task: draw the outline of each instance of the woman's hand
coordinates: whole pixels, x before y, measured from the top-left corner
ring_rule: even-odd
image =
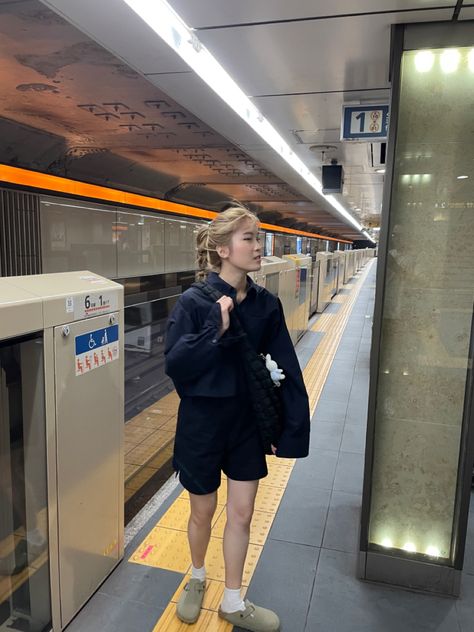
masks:
[[[220,306],[221,310],[222,324],[219,334],[219,338],[227,331],[230,325],[230,313],[234,306],[233,300],[227,296],[222,296],[217,302]]]
[[[277,448],[272,444],[271,443],[271,448],[273,455],[276,455],[277,451]]]

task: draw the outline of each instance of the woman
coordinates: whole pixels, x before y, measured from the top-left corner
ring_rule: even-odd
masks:
[[[205,588],[205,559],[222,471],[227,475],[227,520],[224,533],[225,589],[218,616],[241,628],[257,632],[275,632],[280,628],[277,614],[242,599],[240,591],[258,482],[268,474],[264,451],[252,413],[247,391],[245,371],[239,351],[240,336],[232,332],[230,313],[234,310],[251,343],[258,352],[269,353],[283,370],[285,377],[281,390],[285,415],[284,428],[277,446],[271,446],[275,456],[292,458],[307,456],[309,445],[309,409],[307,395],[299,366],[287,328],[279,299],[252,281],[246,274],[261,268],[261,247],[258,233],[259,225],[257,217],[245,208],[235,206],[221,213],[211,222],[200,229],[197,240],[199,275],[223,295],[216,303],[197,287],[190,287],[179,299],[169,319],[166,342],[166,371],[173,381],[181,400],[179,410],[173,463],[182,484],[189,492],[191,510],[188,533],[192,562],[192,577],[182,593],[177,608],[177,617],[188,623],[194,623],[199,615]]]

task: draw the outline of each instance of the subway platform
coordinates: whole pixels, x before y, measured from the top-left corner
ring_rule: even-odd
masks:
[[[324,313],[310,322],[309,330],[296,347],[310,397],[312,424],[310,455],[306,459],[288,460],[269,457],[269,476],[260,484],[244,576],[244,590],[252,601],[277,611],[281,620],[281,630],[291,632],[472,632],[474,625],[474,513],[471,509],[461,597],[457,599],[439,597],[362,582],[356,576],[359,522],[362,494],[372,321],[375,291],[376,260],[372,260],[346,285]],[[223,591],[222,537],[225,520],[225,477],[221,484],[206,563],[208,583],[203,610],[197,623],[189,627],[175,617],[175,603],[187,579],[190,563],[186,537],[189,502],[183,489],[173,477],[128,527],[125,558],[68,627],[69,632],[230,632],[232,627],[218,618],[217,611]]]

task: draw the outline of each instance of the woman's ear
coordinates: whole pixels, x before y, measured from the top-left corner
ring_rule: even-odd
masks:
[[[227,246],[217,246],[216,249],[216,251],[218,255],[221,259],[227,259],[229,256],[229,247]]]

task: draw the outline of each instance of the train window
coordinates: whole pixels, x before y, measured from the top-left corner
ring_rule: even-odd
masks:
[[[164,272],[164,220],[155,217],[142,214],[128,213],[120,213],[117,218],[116,229],[117,260],[118,272],[118,277],[124,277],[147,274],[158,274]]]
[[[81,270],[89,270],[109,278],[115,278],[117,274],[117,264],[116,249],[114,241],[114,228],[116,224],[116,212],[103,209],[99,206],[88,206],[77,203],[71,204],[62,203],[58,200],[50,199],[42,199],[40,211],[43,273],[48,273]]]
[[[165,272],[189,270],[196,270],[196,233],[199,228],[200,224],[190,222],[171,220],[165,220]]]

